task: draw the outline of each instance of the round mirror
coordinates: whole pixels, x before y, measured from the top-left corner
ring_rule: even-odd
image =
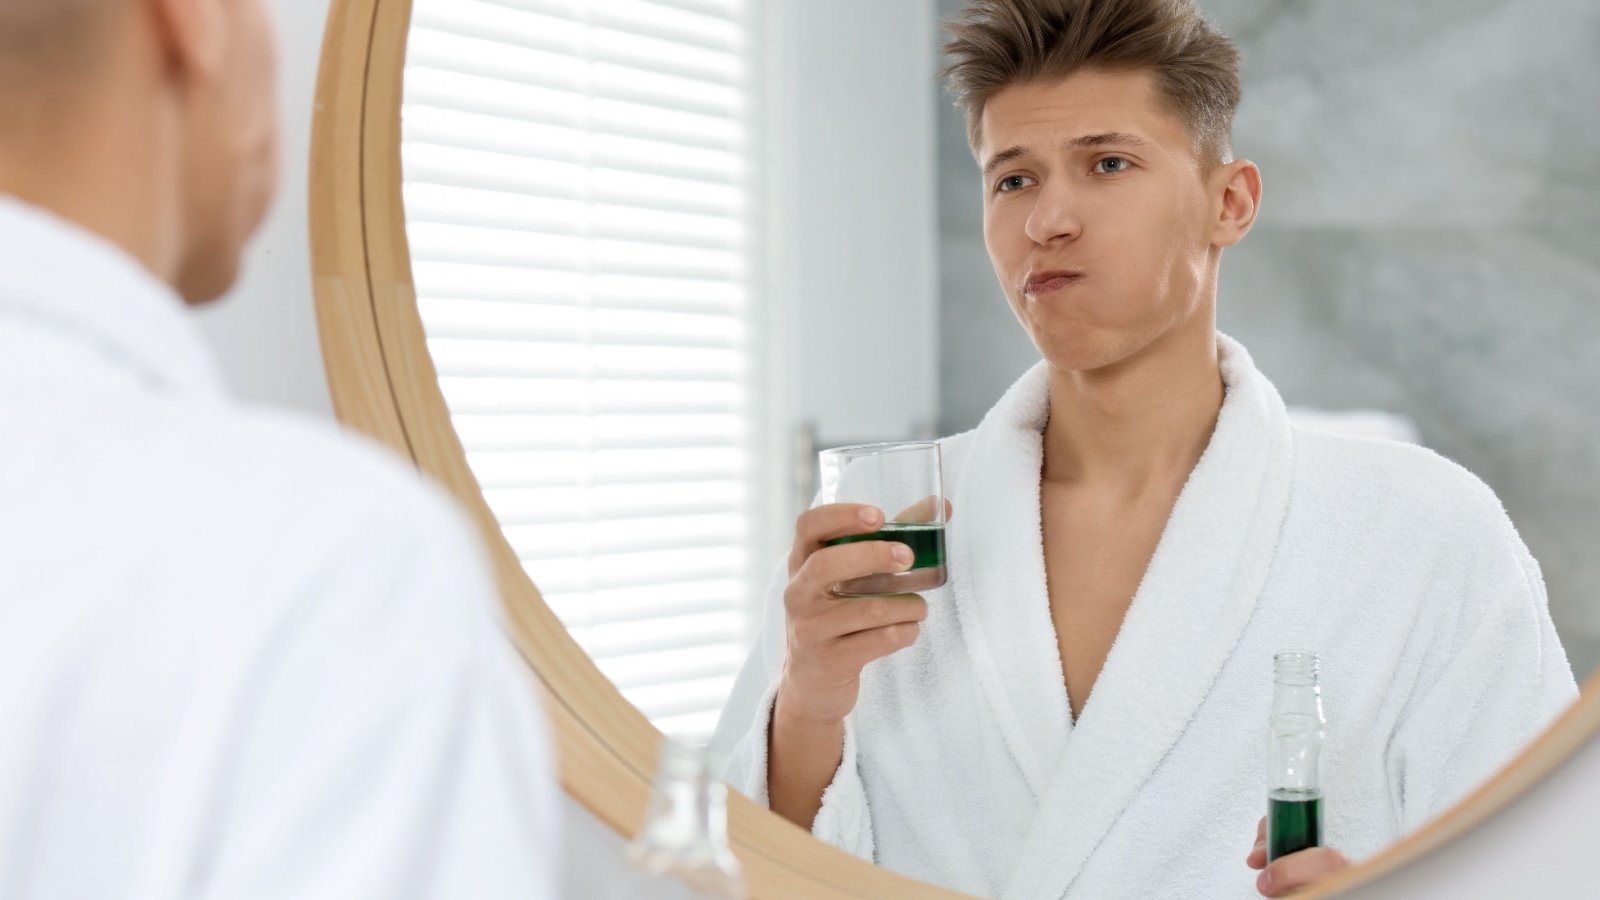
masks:
[[[635,822],[658,733],[709,740],[737,685],[770,681],[748,658],[783,628],[780,592],[796,518],[816,493],[816,452],[844,444],[979,434],[1042,352],[1007,291],[993,200],[966,125],[938,78],[941,19],[961,13],[961,0],[870,3],[727,0],[353,0],[335,6],[324,67],[314,204],[322,324],[340,416],[405,450],[460,493],[491,528],[518,640],[551,692],[569,786],[618,828]],[[1559,708],[1560,676],[1587,678],[1600,661],[1600,564],[1588,552],[1600,529],[1600,439],[1587,391],[1600,373],[1596,201],[1600,201],[1600,116],[1575,99],[1600,75],[1585,42],[1600,14],[1555,2],[1546,15],[1489,3],[1429,17],[1382,4],[1287,10],[1265,0],[1202,3],[1243,57],[1232,150],[1259,166],[1265,189],[1243,239],[1225,252],[1216,304],[1229,398],[1274,385],[1304,449],[1380,440],[1414,447],[1383,459],[1445,457],[1468,470],[1449,485],[1487,484],[1535,561],[1516,569],[1543,669],[1501,673],[1539,713],[1514,744],[1406,763],[1442,775],[1429,807],[1360,836],[1332,787],[1328,829],[1355,858],[1372,858],[1443,811],[1519,750]],[[880,820],[875,848],[817,828],[828,843],[939,885],[980,893],[1086,890],[1116,850],[1097,847],[1141,794],[1202,706],[1224,731],[1238,721],[1265,765],[1274,650],[1321,649],[1333,786],[1348,755],[1398,733],[1407,711],[1357,694],[1364,660],[1333,636],[1339,617],[1307,614],[1306,624],[1252,640],[1249,609],[1206,609],[1194,629],[1238,613],[1237,629],[1212,635],[1214,654],[1174,655],[1174,669],[1142,669],[1155,632],[1162,577],[1204,593],[1204,565],[1136,576],[1103,646],[993,642],[975,703],[993,712],[1028,678],[1079,683],[1066,658],[1098,657],[1105,680],[1034,735],[1039,697],[992,717],[994,766],[978,804],[1016,803],[1030,819],[1064,779],[1127,780],[1097,831],[1033,827],[1028,841],[1082,852],[1064,874],[1016,859],[1031,843],[995,851],[1005,864],[918,861]],[[732,808],[741,854],[758,859],[756,883],[923,891],[812,841],[750,803]],[[1452,677],[1451,653],[1496,655],[1492,635],[1464,627],[1400,629],[1380,619],[1384,671],[1414,687]],[[1352,606],[1383,602],[1382,577],[1325,568],[1395,552],[1377,545],[1319,557],[1298,577],[1262,574],[1268,592],[1346,582]],[[1252,508],[1226,519],[1229,494],[1188,489],[1180,496],[1144,559],[1165,559],[1181,525],[1204,534],[1254,522]],[[1166,741],[1141,748],[1120,737],[1139,724],[1115,714],[1190,673]],[[952,591],[996,596],[1011,558],[952,547]],[[1465,596],[1503,571],[1399,572],[1428,597]],[[929,592],[928,646],[941,626],[954,646],[991,621],[959,619],[955,593]],[[1001,529],[976,493],[958,490],[950,540],[987,548],[974,529]],[[1306,518],[1294,505],[1318,489],[1286,475],[1278,514]],[[1061,776],[1022,749],[1070,756],[1078,774]],[[1397,512],[1382,505],[1365,509],[1376,542]],[[719,753],[733,754],[739,721],[719,734]],[[1240,345],[1258,381],[1238,380]],[[1245,537],[1206,548],[1246,554]],[[1362,789],[1392,794],[1376,769]],[[1451,742],[1416,740],[1419,754]]]

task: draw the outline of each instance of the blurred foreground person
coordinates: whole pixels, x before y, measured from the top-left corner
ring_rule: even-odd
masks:
[[[554,895],[554,790],[544,729],[528,680],[497,624],[495,590],[472,531],[441,494],[389,456],[319,423],[233,405],[185,307],[215,300],[235,282],[242,248],[267,210],[276,179],[277,131],[272,38],[260,0],[0,0],[0,736],[0,895],[7,898],[208,897],[542,898]]]

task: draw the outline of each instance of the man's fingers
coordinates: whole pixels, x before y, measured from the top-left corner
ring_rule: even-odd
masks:
[[[802,645],[823,648],[830,646],[846,636],[873,629],[903,623],[919,623],[927,617],[927,604],[919,595],[907,594],[834,601],[832,606],[821,611],[795,618],[790,625],[792,637]]]
[[[897,513],[893,518],[895,522],[911,524],[926,523],[934,521],[935,498],[930,496]],[[944,514],[942,521],[948,521],[953,511],[953,507],[949,500],[943,500]]]
[[[842,637],[867,630],[900,623],[920,623],[926,619],[928,609],[926,601],[915,593],[842,600],[836,607],[821,614],[816,618],[825,622],[835,636]]]
[[[1253,869],[1263,869],[1266,865],[1266,841],[1265,832],[1266,820],[1264,816],[1259,821],[1254,845],[1247,857],[1247,865]]]
[[[883,511],[870,505],[841,503],[819,506],[803,512],[796,521],[794,539],[789,560],[789,573],[792,578],[805,563],[809,556],[823,547],[825,541],[845,536],[868,533],[878,530],[884,522]]]
[[[1350,861],[1339,851],[1324,846],[1301,851],[1279,858],[1266,867],[1258,877],[1257,888],[1263,896],[1278,897],[1307,886],[1326,878],[1350,865]]]
[[[788,627],[795,640],[808,647],[827,647],[849,635],[876,628],[904,623],[917,623],[928,618],[928,603],[916,594],[895,594],[887,597],[863,597],[846,601],[836,601],[826,609],[796,618]]]
[[[803,595],[802,600],[810,600],[829,595],[835,585],[845,581],[882,573],[898,573],[908,570],[914,562],[914,554],[907,545],[894,541],[863,541],[823,549],[810,555],[791,580],[791,585]]]
[[[914,621],[898,623],[856,632],[840,638],[827,650],[842,666],[857,672],[869,662],[910,646],[920,634],[920,624]]]

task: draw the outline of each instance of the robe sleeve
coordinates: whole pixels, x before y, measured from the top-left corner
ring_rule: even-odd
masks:
[[[782,593],[787,580],[782,566],[766,592],[765,617],[757,642],[737,679],[730,699],[723,711],[711,746],[714,757],[723,759],[723,776],[729,785],[761,805],[771,808],[768,791],[768,755],[771,717],[786,650]],[[819,839],[867,861],[873,861],[874,850],[870,812],[857,761],[857,728],[854,713],[846,717],[841,762],[825,791],[811,832]]]
[[[1577,686],[1548,610],[1546,593],[1539,567],[1495,500],[1491,510],[1440,568],[1440,592],[1431,601],[1450,613],[1430,647],[1413,696],[1391,739],[1387,761],[1402,829],[1409,832],[1453,806],[1511,760],[1577,698]]]
[[[275,558],[279,580],[254,589],[281,594],[277,620],[261,625],[260,658],[233,687],[236,711],[210,711],[231,724],[223,765],[210,777],[229,780],[206,833],[193,838],[209,851],[193,886],[198,895],[237,898],[524,898],[534,900],[557,897],[558,813],[551,747],[529,675],[501,630],[499,598],[476,534],[437,489],[417,490],[413,475],[401,472],[389,481],[394,493],[352,513],[331,501],[305,512],[304,539]],[[233,652],[223,639],[218,652]]]

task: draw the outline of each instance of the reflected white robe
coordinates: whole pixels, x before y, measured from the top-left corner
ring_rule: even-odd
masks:
[[[844,754],[812,830],[821,839],[899,872],[976,894],[1011,898],[1252,897],[1256,874],[1243,863],[1265,807],[1273,654],[1290,649],[1319,652],[1328,732],[1323,769],[1328,843],[1357,859],[1372,854],[1458,800],[1509,758],[1577,695],[1572,673],[1549,617],[1540,571],[1491,490],[1466,470],[1416,446],[1332,435],[1291,426],[1280,397],[1239,344],[1220,336],[1226,397],[1212,440],[1184,488],[1080,720],[1072,723],[1046,589],[1038,498],[1049,372],[1042,362],[1015,384],[975,429],[943,441],[946,492],[955,507],[947,538],[952,581],[927,595],[930,613],[916,645],[865,668],[858,705],[847,720]],[[785,649],[781,575],[770,593],[765,627],[724,712],[716,738],[730,784],[765,804],[768,720]]]

